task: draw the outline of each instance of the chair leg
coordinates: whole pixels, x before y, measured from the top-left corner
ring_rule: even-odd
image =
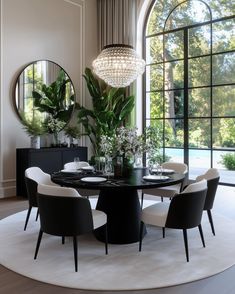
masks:
[[[211,227],[213,235],[215,236],[215,232],[213,222],[211,211],[212,210],[207,210],[208,217]]]
[[[200,234],[201,240],[204,248],[205,246],[206,248],[205,243],[203,233],[202,227],[200,223],[198,226],[198,227]]]
[[[163,197],[161,195],[161,202],[163,202]]]
[[[74,255],[75,268],[75,272],[77,272],[78,268],[77,261],[77,236],[75,236],[73,237],[73,241]]]
[[[108,252],[108,234],[107,223],[105,226],[105,253],[107,256]]]
[[[62,236],[62,244],[65,244],[65,236]]]
[[[140,253],[142,249],[142,245],[143,233],[144,224],[141,220],[140,226],[140,230],[139,241],[139,251]]]
[[[183,229],[183,234],[184,240],[185,250],[187,262],[189,262],[189,257],[188,246],[187,231],[186,229]]]
[[[165,227],[162,227],[162,233],[164,239],[165,237]]]
[[[44,232],[40,229],[37,242],[36,247],[34,258],[35,260],[37,257],[37,256],[39,249],[42,237],[43,233]]]
[[[39,213],[39,209],[37,209],[36,222],[38,219]]]
[[[143,203],[144,197],[144,193],[142,191],[141,198],[141,211],[143,208]]]
[[[32,207],[33,206],[29,206],[26,218],[24,229],[24,232],[26,230],[29,218],[31,213]]]

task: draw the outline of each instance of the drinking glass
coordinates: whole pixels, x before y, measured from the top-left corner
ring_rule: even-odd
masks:
[[[154,164],[150,159],[148,162],[148,167],[149,173],[151,176],[153,168]]]
[[[76,168],[77,169],[79,169],[79,164],[80,160],[79,157],[75,157],[74,160]]]
[[[106,174],[108,178],[108,180],[111,175],[113,171],[113,167],[112,160],[113,159],[109,158],[107,160],[106,158],[105,167],[105,176]]]

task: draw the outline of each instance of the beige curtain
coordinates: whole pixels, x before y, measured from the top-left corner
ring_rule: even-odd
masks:
[[[131,45],[135,48],[136,42],[137,14],[137,0],[97,0],[98,4],[98,41],[100,51],[105,45],[114,44],[124,44]]]

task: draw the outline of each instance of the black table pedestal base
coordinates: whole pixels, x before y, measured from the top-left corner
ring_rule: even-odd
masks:
[[[108,219],[107,223],[108,235],[108,243],[117,244],[125,244],[137,242],[139,241],[140,227],[140,218],[141,210],[137,190],[131,189],[125,190],[120,189],[112,190],[101,190],[96,208],[106,213]],[[97,239],[101,241],[105,241],[105,231],[104,226],[100,228],[95,230],[95,235]],[[146,230],[144,227],[144,233]]]

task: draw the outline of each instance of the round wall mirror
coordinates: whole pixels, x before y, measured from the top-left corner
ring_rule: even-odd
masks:
[[[74,87],[70,78],[63,68],[54,62],[46,60],[40,60],[31,63],[26,66],[19,75],[16,81],[14,97],[16,110],[21,120],[34,123],[38,121],[45,124],[49,133],[63,129],[70,119],[75,105],[75,94]],[[58,128],[55,130],[52,128]]]

